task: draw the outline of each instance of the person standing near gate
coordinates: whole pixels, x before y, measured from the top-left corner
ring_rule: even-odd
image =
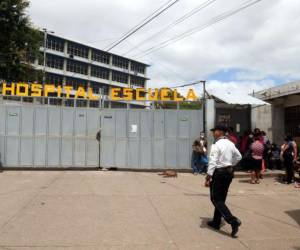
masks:
[[[231,224],[232,229],[231,236],[235,237],[241,224],[241,221],[233,215],[225,203],[228,191],[233,178],[233,168],[242,158],[241,154],[235,146],[225,135],[227,131],[226,127],[222,125],[219,125],[211,130],[213,133],[216,142],[212,145],[210,154],[207,174],[205,182],[205,186],[210,188],[210,194],[211,200],[215,208],[213,220],[206,223],[211,228],[218,230],[220,229],[221,221],[222,216],[227,223]]]

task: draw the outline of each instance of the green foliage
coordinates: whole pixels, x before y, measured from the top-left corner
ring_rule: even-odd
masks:
[[[30,81],[39,80],[40,76],[40,73],[33,70],[31,66],[27,62],[39,56],[39,48],[43,39],[41,32],[32,27],[29,18],[26,14],[26,9],[29,5],[29,0],[1,0],[0,3],[0,79],[8,81]]]

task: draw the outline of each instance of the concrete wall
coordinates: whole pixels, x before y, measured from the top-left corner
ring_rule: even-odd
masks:
[[[270,105],[263,105],[265,106],[252,107],[251,112],[251,127],[252,131],[254,128],[259,128],[267,133],[271,141],[273,140],[272,125],[272,106]]]

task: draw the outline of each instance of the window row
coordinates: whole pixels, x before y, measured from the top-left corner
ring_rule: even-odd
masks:
[[[109,70],[101,67],[93,66],[91,68],[91,76],[98,77],[98,78],[107,79],[108,81],[109,77]]]
[[[55,86],[62,85],[63,81],[63,76],[50,73],[46,73],[46,83],[50,84],[54,84]]]
[[[145,66],[142,64],[135,62],[131,62],[131,70],[138,73],[145,74]]]
[[[95,61],[106,64],[109,64],[109,60],[110,56],[109,54],[104,52],[93,50],[92,53],[92,60]]]
[[[100,93],[100,88],[101,90],[102,94],[107,95],[109,94],[109,86],[107,85],[95,82],[91,82],[90,85],[91,89],[92,87],[93,93],[98,94]]]
[[[131,77],[131,84],[135,86],[141,87],[145,87],[145,79],[140,77],[132,76]]]
[[[121,68],[128,69],[129,62],[130,61],[126,59],[121,57],[115,56],[113,56],[112,62],[113,66],[115,66]]]
[[[68,42],[68,54],[80,57],[87,58],[88,58],[88,51],[89,51],[88,47],[86,47],[82,45],[70,42]]]
[[[59,69],[63,69],[64,61],[65,60],[61,57],[48,54],[46,56],[46,66],[52,68]]]
[[[72,60],[68,60],[67,63],[67,71],[68,71],[81,74],[86,75],[88,74],[88,65],[84,63],[78,62]]]
[[[112,74],[112,81],[126,84],[128,83],[128,75],[124,73],[116,71],[113,71]]]
[[[77,78],[68,77],[67,76],[65,85],[68,86],[72,86],[73,89],[78,89],[78,87],[82,87],[87,90],[88,83],[86,80],[82,80]],[[99,94],[101,89],[102,94],[107,95],[109,94],[109,86],[105,84],[91,81],[90,84],[90,88],[92,88],[94,94]],[[50,73],[46,73],[46,83],[49,84],[53,84],[56,86],[62,86],[63,84],[63,76]]]
[[[49,49],[61,52],[65,51],[64,50],[64,40],[56,37],[50,36],[48,34],[47,38],[46,47]]]

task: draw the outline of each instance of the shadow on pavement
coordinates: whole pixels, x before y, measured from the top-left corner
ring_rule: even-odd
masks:
[[[292,218],[300,225],[300,208],[299,210],[295,210],[285,211],[286,215],[287,214]],[[298,249],[300,250],[300,246]]]
[[[220,229],[221,230],[216,230],[212,228],[207,225],[207,222],[211,220],[211,218],[204,217],[200,217],[201,222],[200,223],[200,228],[206,228],[210,230],[220,234],[223,235],[231,237],[230,233],[223,231]],[[221,229],[223,225],[224,227],[224,223],[221,224]]]

